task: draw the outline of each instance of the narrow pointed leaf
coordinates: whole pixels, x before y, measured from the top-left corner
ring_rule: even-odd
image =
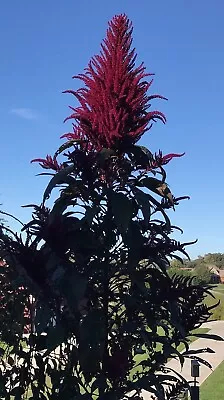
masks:
[[[69,174],[73,171],[74,167],[75,166],[71,165],[69,166],[64,168],[54,175],[54,176],[50,181],[44,193],[43,199],[43,203],[49,198],[52,191],[55,187],[59,184],[65,183],[65,180]]]
[[[133,207],[132,203],[123,193],[111,192],[109,196],[111,202],[112,210],[116,224],[119,229],[121,233],[126,233],[130,222],[132,218],[133,211]]]

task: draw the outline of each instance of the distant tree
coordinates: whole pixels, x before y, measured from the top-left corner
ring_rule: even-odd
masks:
[[[183,263],[182,263],[178,260],[177,259],[173,259],[170,263],[170,269],[175,269],[183,267]]]
[[[183,259],[181,263],[181,261],[177,259],[173,259],[172,261],[171,259],[170,266],[172,268],[181,268],[188,267],[189,260],[187,259]]]
[[[203,256],[197,256],[199,257],[195,259],[188,262],[188,267],[194,268],[199,266],[203,264],[211,265],[215,265],[217,268],[224,269],[224,253],[208,253]]]
[[[224,253],[208,253],[204,255],[203,260],[206,263],[211,264],[215,264],[217,268],[224,269]]]
[[[212,275],[210,270],[208,266],[205,264],[202,263],[196,267],[193,272],[194,278],[194,283],[200,285],[208,284],[211,283],[212,279]]]
[[[209,267],[204,263],[203,263],[201,259],[196,260],[190,261],[184,264],[182,264],[177,260],[174,261],[176,262],[171,262],[171,266],[168,270],[168,273],[170,277],[174,276],[175,275],[182,277],[190,277],[188,278],[194,277],[194,283],[200,285],[207,284],[211,283],[212,279],[212,274]],[[192,270],[191,270],[187,268],[192,268]]]
[[[188,263],[188,267],[193,269],[199,265],[200,263],[201,265],[201,260],[197,259],[193,260],[190,260]]]

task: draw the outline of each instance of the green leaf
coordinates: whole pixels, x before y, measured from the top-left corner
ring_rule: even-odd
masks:
[[[83,142],[83,140],[75,139],[71,140],[70,140],[61,145],[57,151],[56,152],[54,156],[55,157],[56,157],[65,150],[75,145],[75,144]]]
[[[2,349],[4,348],[0,347],[0,357],[4,356],[6,349],[7,348]],[[2,347],[2,342],[1,345]]]
[[[164,356],[166,353],[166,355],[170,357],[170,356],[177,355],[179,359],[181,366],[182,368],[184,364],[184,358],[183,354],[179,352],[177,348],[175,348],[171,345],[170,344],[166,344],[165,346],[164,344]]]
[[[193,350],[188,350],[183,352],[182,355],[186,356],[199,354],[203,353],[207,353],[214,354],[215,352],[215,351],[209,348],[199,348],[201,349]]]
[[[147,194],[143,192],[138,189],[135,189],[134,191],[136,198],[137,202],[138,202],[142,212],[146,226],[148,226],[149,221],[150,217],[150,203],[149,198]]]
[[[100,209],[101,208],[95,205],[93,206],[85,206],[86,210],[85,215],[85,219],[88,223],[90,225],[92,224],[93,220],[97,213],[99,213]]]
[[[48,327],[51,320],[53,316],[52,310],[49,308],[47,304],[42,304],[41,307],[39,303],[36,308],[35,322],[35,326],[36,332],[38,335],[44,332],[46,332],[47,327]]]
[[[46,349],[48,350],[46,354],[45,355],[49,354],[54,350],[60,345],[64,342],[65,338],[65,330],[61,323],[57,323],[53,328],[53,326],[49,328],[47,333],[46,340]]]
[[[71,307],[72,308],[78,309],[79,304],[80,302],[84,297],[88,281],[86,279],[71,268],[59,281],[58,283],[58,287],[61,292],[66,299],[68,303]]]
[[[85,342],[87,341],[89,344],[93,345],[97,343],[97,344],[103,341],[104,341],[105,337],[104,332],[104,315],[103,310],[95,309],[97,310],[91,310],[88,314],[84,319],[82,323],[80,328],[80,332],[81,340]]]
[[[124,242],[130,249],[133,252],[139,251],[139,249],[141,249],[144,244],[144,236],[142,235],[140,223],[138,221],[134,221],[132,220],[129,225],[129,228],[127,233],[124,238]]]
[[[193,336],[201,338],[214,340],[219,341],[224,341],[224,338],[220,336],[214,334],[204,333],[205,334],[201,333],[195,333],[191,335]]]
[[[13,366],[15,363],[15,361],[10,355],[7,360],[8,364],[11,366]]]
[[[76,395],[75,399],[78,400],[92,400],[93,398],[90,394],[86,393],[82,394]]]
[[[99,391],[99,387],[102,390],[106,391],[107,387],[107,383],[104,375],[102,374],[94,380],[93,381],[91,385],[91,393],[94,397],[95,399],[96,393],[100,392]],[[91,400],[93,398],[92,396]],[[94,394],[95,392],[95,396]],[[114,400],[114,396],[113,399]]]
[[[42,373],[44,373],[45,367],[45,365],[42,355],[38,353],[37,352],[34,356],[35,360],[37,366],[41,372]]]
[[[55,202],[50,214],[50,222],[55,218],[53,217],[60,215],[70,206],[75,206],[76,204],[76,200],[71,199],[71,196],[62,195],[61,193],[61,195]],[[74,178],[68,177],[72,179]],[[74,180],[75,182],[75,179]]]
[[[212,369],[212,365],[207,361],[201,358],[202,357],[194,356],[184,356],[187,358],[198,361],[199,363],[204,365],[211,369]]]
[[[18,387],[13,388],[10,393],[11,396],[15,396],[16,399],[21,399],[23,394],[24,394],[24,389],[20,386],[16,386]]]
[[[146,147],[142,146],[134,145],[127,150],[127,153],[131,159],[135,159],[134,160],[137,164],[142,166],[145,165],[149,165],[150,160],[154,157],[153,156],[152,154]]]
[[[54,176],[50,181],[44,193],[43,198],[43,203],[49,198],[51,193],[53,189],[56,185],[64,183],[68,183],[68,179],[67,181],[66,179],[70,173],[74,170],[74,166],[72,165],[69,166],[62,169],[54,175]]]
[[[113,156],[115,156],[115,151],[111,149],[103,148],[98,154],[98,158],[99,162],[103,165],[106,160]]]
[[[166,183],[162,181],[152,177],[146,177],[140,181],[141,186],[143,186],[157,194],[163,197],[168,198],[172,205],[173,203],[173,197],[171,192]]]
[[[84,319],[80,327],[80,336],[79,353],[80,363],[82,368],[85,375],[92,374],[94,375],[98,370],[99,372],[100,363],[102,360],[105,343],[105,329],[104,314],[102,310],[91,310]]]
[[[120,192],[112,192],[114,191],[110,192],[109,198],[111,202],[112,210],[116,224],[121,233],[126,233],[128,229],[130,222],[132,218],[133,212],[134,211],[132,202],[130,201],[126,195]]]

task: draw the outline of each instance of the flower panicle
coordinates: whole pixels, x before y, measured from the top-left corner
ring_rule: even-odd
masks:
[[[163,156],[161,151],[159,151],[158,154],[155,154],[155,158],[151,165],[152,168],[156,168],[161,167],[169,163],[173,158],[177,158],[181,157],[185,155],[185,151],[184,153],[170,153]]]
[[[89,142],[88,138],[84,135],[80,127],[75,124],[73,124],[73,132],[69,132],[64,134],[59,138],[65,138],[69,141],[77,141],[77,142],[79,145],[81,150],[83,150],[87,152],[94,150],[94,148],[91,142]]]
[[[151,123],[160,120],[164,123],[167,121],[165,115],[159,111],[149,111],[150,101],[156,99],[166,99],[158,94],[147,95],[147,93],[152,84],[153,80],[147,81],[146,78],[152,75],[145,72],[145,67],[143,63],[136,67],[136,53],[134,47],[132,50],[132,25],[126,15],[121,15],[116,15],[109,23],[106,37],[101,45],[101,50],[99,54],[92,58],[84,73],[74,77],[81,80],[85,86],[76,91],[72,90],[66,90],[65,93],[70,93],[78,100],[79,106],[75,108],[71,107],[72,113],[65,121],[72,119],[78,126],[76,133],[80,137],[85,136],[94,149],[98,151],[104,148],[112,148],[119,149],[120,146],[135,144],[147,130],[151,129]]]
[[[57,162],[56,156],[53,156],[47,155],[45,159],[41,158],[39,158],[31,160],[31,163],[36,162],[38,162],[41,167],[45,169],[49,169],[53,170],[57,172],[63,168],[63,164]]]

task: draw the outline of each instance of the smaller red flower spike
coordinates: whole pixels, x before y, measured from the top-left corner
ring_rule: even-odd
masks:
[[[160,166],[165,165],[170,162],[173,158],[180,157],[184,156],[186,154],[184,153],[179,154],[175,153],[170,153],[164,156],[163,156],[161,151],[160,150],[158,155],[155,155],[155,161],[153,163],[153,168],[156,168]]]
[[[48,156],[47,154],[46,159],[39,158],[37,159],[33,159],[31,162],[31,163],[36,162],[38,162],[42,168],[47,169],[51,169],[57,171],[61,170],[63,167],[63,165],[58,163],[58,162],[56,158],[57,157],[53,157],[53,159],[49,154]]]
[[[145,132],[151,128],[151,123],[159,118],[164,124],[166,119],[163,113],[159,111],[149,111],[150,101],[154,99],[165,99],[159,95],[148,95],[147,92],[152,83],[152,80],[147,81],[146,78],[151,75],[146,73],[143,63],[136,67],[135,62],[136,57],[135,49],[131,49],[132,41],[132,25],[126,15],[116,15],[109,24],[106,37],[101,45],[101,50],[100,54],[93,57],[84,73],[77,76],[83,82],[85,86],[76,91],[70,90],[65,91],[74,95],[81,105],[75,108],[71,108],[73,112],[66,120],[73,119],[77,122],[73,125],[73,134],[64,135],[64,137],[71,138],[87,139],[90,145],[96,150],[100,150],[103,148],[111,148],[118,149],[123,146],[133,144],[137,142]]]
[[[185,152],[180,154],[172,153],[168,154],[162,157],[162,161],[163,165],[164,165],[170,162],[173,158],[180,157],[184,156],[185,154]]]
[[[79,141],[80,147],[84,150],[89,151],[93,150],[93,145],[89,142],[88,138],[84,135],[81,128],[76,126],[75,124],[71,124],[73,125],[73,132],[70,132],[62,135],[60,138],[65,138],[69,140]]]

